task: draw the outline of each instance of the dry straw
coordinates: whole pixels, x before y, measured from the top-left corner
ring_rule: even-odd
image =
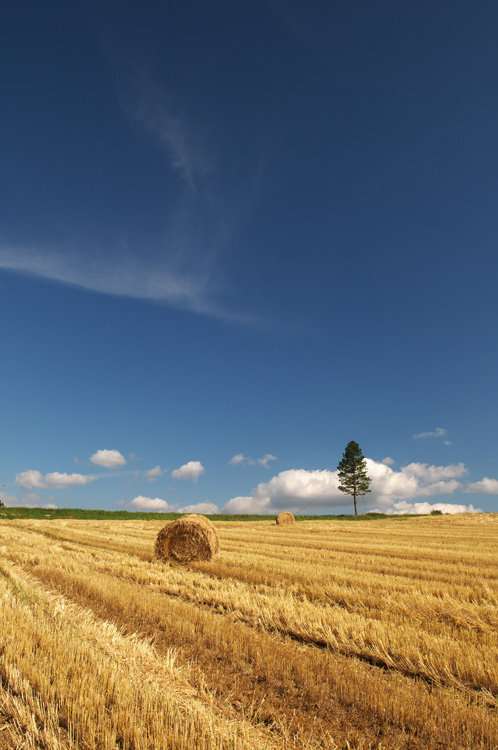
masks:
[[[161,529],[156,539],[155,550],[156,556],[166,561],[173,561],[179,563],[187,563],[195,561],[209,561],[219,549],[219,542],[216,530],[212,523],[202,515],[191,514],[169,523]]]
[[[277,515],[276,522],[279,525],[290,525],[295,523],[295,518],[292,513],[287,511],[283,511]]]

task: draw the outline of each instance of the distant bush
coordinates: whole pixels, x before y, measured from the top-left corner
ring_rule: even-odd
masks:
[[[431,515],[441,515],[443,514],[441,510],[435,509],[434,508],[431,512]]]

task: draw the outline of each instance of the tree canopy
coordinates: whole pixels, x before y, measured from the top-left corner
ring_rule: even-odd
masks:
[[[350,441],[346,447],[343,457],[338,466],[339,488],[342,492],[352,496],[354,500],[354,509],[355,515],[358,515],[356,498],[372,491],[369,488],[371,480],[367,473],[366,461],[358,444],[354,441]]]

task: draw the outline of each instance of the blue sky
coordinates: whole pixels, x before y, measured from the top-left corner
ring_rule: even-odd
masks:
[[[287,0],[92,4],[17,2],[4,10],[0,40],[2,99],[0,194],[1,445],[0,497],[5,504],[116,509],[190,509],[272,513],[281,510],[346,513],[352,505],[337,489],[336,467],[349,440],[357,441],[368,459],[372,491],[358,508],[399,512],[431,509],[498,511],[497,361],[498,115],[498,7],[495,2],[345,3]]]

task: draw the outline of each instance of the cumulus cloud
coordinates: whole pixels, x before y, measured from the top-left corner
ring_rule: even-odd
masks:
[[[352,499],[339,490],[337,471],[292,469],[278,474],[269,481],[258,484],[249,496],[239,496],[231,499],[223,508],[224,513],[274,513],[286,509],[294,512],[303,511],[307,508],[317,511],[322,511],[343,508],[352,504]],[[367,506],[378,505],[382,513],[393,507],[395,502],[437,495],[451,494],[462,487],[462,483],[458,480],[468,472],[464,464],[437,466],[419,463],[412,463],[396,471],[383,462],[378,462],[366,458],[367,472],[372,480],[370,487],[371,491],[364,499]]]
[[[218,506],[213,503],[209,502],[203,502],[191,505],[180,508],[178,512],[183,513],[189,513],[212,514],[219,514],[220,512]]]
[[[232,457],[229,462],[230,465],[238,465],[244,463],[251,466],[261,465],[265,467],[265,468],[269,468],[269,462],[277,460],[277,457],[269,453],[265,454],[262,458],[254,459],[250,457],[245,456],[241,453]]]
[[[54,472],[48,473],[43,476],[38,470],[29,470],[16,475],[15,483],[24,489],[28,490],[45,488],[62,489],[72,486],[81,485],[85,485],[96,480],[98,478],[92,475],[72,474]]]
[[[91,475],[71,474],[55,472],[45,474],[45,486],[50,488],[61,489],[76,485],[85,485],[94,481],[98,478]]]
[[[205,470],[200,461],[190,461],[179,468],[172,471],[171,476],[178,481],[189,480],[196,483],[200,475],[204,473]]]
[[[447,434],[447,430],[444,428],[437,427],[434,431],[424,432],[412,435],[414,439],[423,439],[433,437],[443,437]]]
[[[372,478],[371,488],[372,492],[369,498],[369,503],[377,501],[386,508],[396,500],[409,499],[418,497],[452,493],[461,487],[461,483],[456,480],[468,472],[463,464],[443,466],[437,466],[419,463],[412,463],[396,471],[384,464],[378,463],[370,459],[366,459],[368,475]]]
[[[402,473],[408,476],[414,476],[428,482],[435,482],[443,479],[456,478],[460,478],[469,472],[463,463],[454,465],[440,466],[429,465],[425,463],[418,463],[414,462],[402,468]]]
[[[15,483],[20,486],[24,489],[28,490],[36,488],[41,488],[45,487],[43,475],[39,471],[35,470],[28,470],[16,475]]]
[[[136,497],[130,502],[130,506],[143,510],[163,512],[176,512],[176,506],[169,505],[167,502],[159,498],[153,498],[142,496],[141,495]]]
[[[388,456],[384,458],[381,463],[386,465],[388,466],[392,466],[395,462],[395,460]]]
[[[385,509],[384,512],[388,515],[411,514],[430,514],[432,510],[439,510],[443,513],[448,514],[477,513],[483,513],[482,509],[476,508],[472,505],[467,506],[462,504],[436,503],[432,504],[428,502],[422,502],[410,503],[406,501],[400,501],[394,503],[392,508]]]
[[[57,509],[58,507],[57,505],[49,503],[50,504],[44,504],[42,507],[45,509]]]
[[[488,477],[484,477],[482,480],[472,483],[467,484],[465,488],[465,492],[471,493],[494,494],[498,494],[498,480]]]
[[[159,464],[153,468],[148,470],[143,473],[143,478],[150,482],[155,481],[164,473]]]
[[[325,470],[307,471],[302,469],[281,472],[266,483],[260,483],[253,491],[250,497],[240,496],[232,499],[224,506],[223,513],[271,513],[284,509],[296,509],[308,502],[316,500],[315,508],[323,508],[344,503],[344,496],[338,488],[337,472],[332,472]]]
[[[118,468],[126,465],[126,458],[117,450],[102,449],[97,451],[90,458],[90,460],[93,464],[107,468]]]

